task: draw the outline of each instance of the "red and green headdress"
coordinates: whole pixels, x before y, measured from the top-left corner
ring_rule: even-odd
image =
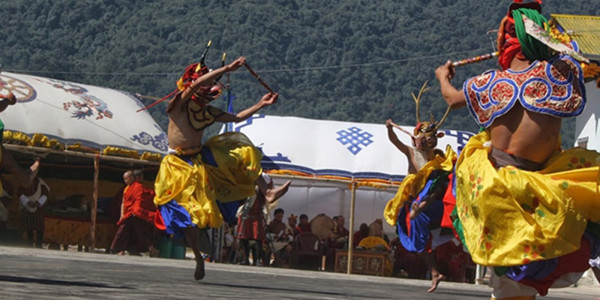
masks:
[[[501,22],[498,32],[497,42],[499,54],[498,62],[503,70],[508,69],[514,57],[521,59],[527,59],[531,61],[538,60],[546,60],[551,56],[552,52],[547,45],[528,35],[526,32],[522,17],[523,15],[532,20],[538,25],[547,29],[548,20],[541,14],[541,8],[542,0],[515,0],[509,7],[508,12]]]

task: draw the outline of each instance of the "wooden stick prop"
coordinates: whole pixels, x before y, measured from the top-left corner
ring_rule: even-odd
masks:
[[[412,137],[413,137],[413,134],[401,127],[393,122],[391,122],[392,126],[407,134]]]
[[[162,98],[159,98],[147,96],[139,94],[135,94],[140,98],[155,100],[155,102],[154,102],[149,105],[139,109],[135,112],[139,112],[145,110],[146,110],[166,100],[172,96],[178,91],[176,90],[174,91],[168,95]]]
[[[262,79],[256,72],[254,72],[252,68],[246,63],[244,63],[244,65],[248,70],[270,93],[275,93]]]
[[[488,53],[490,54],[481,55],[461,60],[452,62],[452,66],[454,67],[461,66],[478,62],[491,59],[498,56],[499,52]]]

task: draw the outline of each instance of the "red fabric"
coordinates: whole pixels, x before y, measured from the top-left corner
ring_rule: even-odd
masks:
[[[159,230],[165,231],[166,230],[166,226],[162,217],[161,213],[160,212],[156,212],[158,213],[155,213],[154,223],[155,227]]]
[[[412,252],[408,252],[396,238],[395,240],[391,243],[395,245],[395,249],[394,253],[395,259],[395,265],[396,271],[404,270],[408,274],[409,278],[415,278],[424,279],[428,270],[428,269],[421,255]]]
[[[341,230],[338,226],[334,227],[334,238],[330,240],[330,247],[333,248],[338,249],[342,249],[345,245],[345,240],[344,242],[340,241],[337,240],[340,238],[348,238],[349,236],[349,232],[346,228],[342,227]]]
[[[149,244],[151,246],[154,227],[152,223],[149,223],[140,218],[127,218],[119,227],[111,245],[111,252],[129,251],[131,255],[149,251]]]
[[[310,223],[304,223],[306,224],[300,223],[299,222],[298,226],[297,226],[300,232],[300,233],[307,232],[311,232],[311,230]]]
[[[549,275],[542,279],[536,280],[525,279],[518,282],[535,288],[541,296],[545,296],[548,292],[548,290],[554,282],[564,274],[575,272],[584,272],[590,268],[589,263],[589,259],[591,251],[591,246],[589,241],[586,237],[582,237],[580,248],[576,251],[558,258],[558,264],[553,272]]]
[[[452,220],[450,217],[456,205],[456,201],[455,197],[452,192],[453,185],[452,184],[453,177],[453,173],[450,173],[448,177],[449,179],[449,183],[443,198],[443,204],[444,210],[441,222],[441,227],[446,228],[454,228]]]
[[[121,217],[117,224],[120,225],[127,219],[132,216],[137,217],[147,222],[154,223],[156,208],[153,201],[155,194],[153,190],[148,188],[137,181],[126,187],[123,194],[122,213]]]
[[[474,270],[476,265],[471,259],[470,255],[463,251],[462,245],[457,245],[452,242],[448,242],[439,246],[435,251],[436,263],[439,271],[443,274],[447,275],[449,281],[464,282],[469,282],[470,278],[465,277],[473,275],[475,274],[467,274],[466,270],[469,268]]]
[[[411,226],[410,213],[411,209],[411,205],[412,201],[407,201],[404,205],[404,209],[406,213],[405,218],[406,228],[406,232],[410,232]]]
[[[261,240],[266,240],[266,235],[263,208],[266,202],[263,193],[259,193],[256,197],[254,201],[252,206],[245,212],[246,207],[244,207],[242,212],[238,218],[237,237],[238,239]]]
[[[499,46],[499,56],[498,60],[499,64],[503,70],[507,70],[510,66],[513,59],[516,55],[521,53],[521,45],[516,35],[515,26],[514,20],[510,14],[503,20],[503,26],[501,26],[499,34],[503,36],[502,37]]]
[[[362,239],[368,236],[368,233],[364,233],[359,230],[360,231],[356,231],[353,235],[353,246],[356,247],[357,247]]]

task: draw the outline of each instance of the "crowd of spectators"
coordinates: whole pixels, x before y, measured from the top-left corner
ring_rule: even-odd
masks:
[[[330,217],[322,213],[311,218],[306,214],[288,214],[281,208],[274,209],[265,203],[258,201],[254,208],[247,206],[241,207],[236,218],[226,223],[223,228],[223,237],[219,259],[207,251],[206,259],[211,261],[234,264],[335,271],[336,252],[348,250],[351,234],[354,251],[375,251],[386,253],[385,276],[405,277],[425,279],[429,276],[427,267],[419,255],[406,251],[397,238],[390,239],[383,231],[382,219],[377,219],[369,224],[365,223],[360,224],[358,230],[352,232],[346,228],[346,218],[342,215]],[[141,170],[133,170],[124,173],[125,188],[121,194],[117,223],[119,229],[108,252],[119,254],[161,256],[157,253],[164,248],[157,237],[164,237],[153,221],[154,208],[152,201],[152,190],[142,185]],[[449,276],[448,280],[463,281],[472,281],[471,274],[465,273],[465,267],[474,266],[468,255],[456,244],[448,243],[436,255],[441,267]],[[245,227],[240,225],[249,220],[257,222]],[[33,237],[36,242],[43,237]],[[251,209],[256,215],[249,215]],[[34,243],[35,246],[41,247],[40,243]]]

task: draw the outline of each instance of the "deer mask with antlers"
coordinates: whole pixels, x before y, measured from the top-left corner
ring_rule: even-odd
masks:
[[[428,82],[426,81],[420,89],[418,96],[415,96],[414,93],[411,94],[416,104],[416,116],[417,124],[411,137],[416,148],[422,150],[429,150],[435,148],[437,145],[437,139],[443,137],[444,133],[437,131],[445,120],[450,111],[450,107],[448,107],[444,115],[440,121],[435,121],[433,115],[431,115],[431,121],[420,121],[419,108],[422,95],[430,88],[427,86]]]

